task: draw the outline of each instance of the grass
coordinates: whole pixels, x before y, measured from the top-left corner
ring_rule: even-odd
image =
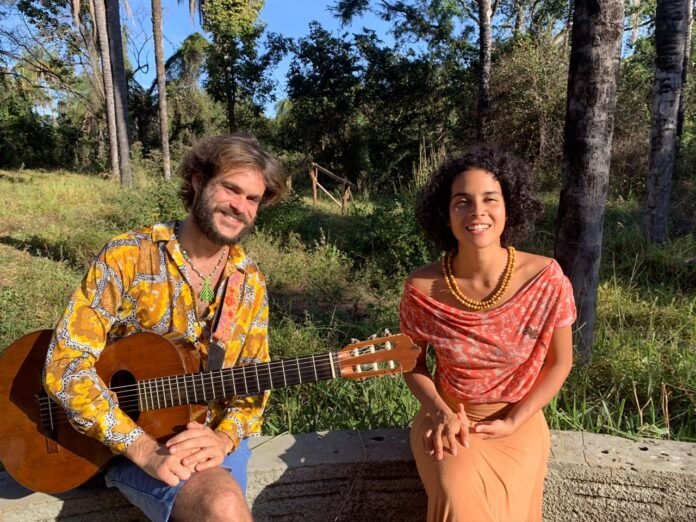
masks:
[[[696,265],[696,240],[691,234],[660,248],[644,244],[637,227],[639,208],[634,201],[611,201],[607,212],[593,364],[575,368],[563,389],[545,410],[551,428],[581,430],[632,437],[652,437],[696,441]],[[267,275],[271,302],[270,344],[275,358],[327,352],[386,329],[398,331],[398,306],[404,274],[433,256],[414,226],[411,201],[406,195],[355,201],[345,216],[332,204],[311,205],[311,198],[296,196],[260,215],[257,231],[244,244]],[[0,350],[32,329],[52,327],[81,278],[85,265],[109,237],[128,228],[183,215],[176,198],[176,184],[141,180],[140,189],[125,191],[107,180],[62,172],[52,173],[27,171],[0,173]],[[408,426],[419,406],[399,377],[360,381],[338,380],[274,391],[264,427],[269,434],[323,430]],[[534,237],[522,248],[552,255],[556,197],[545,197],[547,212]]]

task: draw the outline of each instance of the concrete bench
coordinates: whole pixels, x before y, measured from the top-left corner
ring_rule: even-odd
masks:
[[[425,519],[426,499],[411,456],[407,430],[385,429],[369,431],[343,431],[261,438],[253,441],[254,452],[250,463],[248,499],[257,522],[321,521],[416,521]],[[637,442],[615,437],[575,432],[552,432],[552,453],[546,485],[543,517],[548,521],[673,521],[696,522],[696,444],[649,440]],[[17,484],[6,474],[0,474],[0,521],[7,522],[56,520],[73,521],[137,521],[145,519],[115,491],[100,487],[84,487],[58,496],[30,492]]]

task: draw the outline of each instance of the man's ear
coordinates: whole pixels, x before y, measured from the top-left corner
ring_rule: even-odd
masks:
[[[195,172],[192,176],[191,182],[192,186],[196,193],[198,193],[201,185],[201,176],[200,172]]]

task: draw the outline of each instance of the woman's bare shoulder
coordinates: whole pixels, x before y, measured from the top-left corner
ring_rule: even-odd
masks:
[[[430,295],[433,283],[438,279],[441,278],[441,270],[439,262],[434,262],[420,267],[415,270],[407,277],[406,282],[421,292]]]
[[[537,275],[552,263],[553,259],[548,257],[527,252],[517,251],[516,254],[516,269],[521,276],[523,280],[527,281],[533,278]]]

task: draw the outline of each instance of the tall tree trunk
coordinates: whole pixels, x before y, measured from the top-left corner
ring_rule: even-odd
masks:
[[[693,6],[692,2],[687,2],[687,34],[685,40],[681,90],[680,94],[678,118],[677,119],[677,147],[676,156],[679,157],[679,152],[683,130],[684,119],[686,107],[688,74],[691,54],[691,46],[693,22]]]
[[[513,36],[518,37],[522,32],[524,27],[525,15],[525,8],[524,4],[522,0],[517,0],[514,5],[514,9],[515,17],[513,29]]]
[[[639,9],[641,0],[630,0],[629,4],[631,5],[632,11],[630,16],[631,30],[631,35],[630,40],[631,48],[634,49],[639,37],[640,22]]]
[[[227,90],[226,102],[228,125],[228,131],[232,133],[236,132],[237,128],[236,113],[236,92],[237,88],[233,77]]]
[[[595,305],[601,256],[602,232],[607,197],[618,71],[623,28],[623,0],[576,0],[574,9],[562,170],[562,187],[559,204],[557,234],[555,246],[555,256],[572,283],[578,312],[577,329],[575,339],[582,361],[589,362],[592,352],[595,316]]]
[[[490,103],[490,84],[491,62],[492,37],[491,26],[491,0],[478,0],[479,10],[478,16],[479,28],[479,60],[480,64],[479,77],[479,83],[477,111],[477,136],[478,140],[486,140]]]
[[[675,156],[677,125],[684,61],[685,42],[688,31],[688,3],[692,0],[658,0],[656,12],[655,35],[656,52],[655,77],[653,89],[652,114],[650,137],[650,154],[648,172],[648,190],[644,228],[643,232],[646,240],[655,243],[664,243],[668,240],[667,232],[669,205]]]
[[[106,7],[106,17],[111,53],[111,67],[114,84],[114,100],[116,115],[116,123],[119,147],[119,161],[122,186],[130,186],[132,182],[132,174],[130,164],[129,130],[130,126],[128,111],[127,90],[127,84],[120,17],[119,0],[104,0]]]
[[[166,88],[163,45],[162,24],[162,9],[161,0],[152,0],[152,15],[153,33],[155,48],[156,69],[159,99],[159,113],[163,168],[163,175],[165,180],[171,180],[170,152],[169,151],[169,132]]]
[[[119,146],[116,120],[113,79],[111,69],[111,57],[106,20],[106,16],[104,0],[94,0],[93,5],[93,12],[102,64],[102,75],[104,83],[104,98],[105,102],[110,151],[110,160],[112,176],[113,179],[120,179],[119,154]]]

